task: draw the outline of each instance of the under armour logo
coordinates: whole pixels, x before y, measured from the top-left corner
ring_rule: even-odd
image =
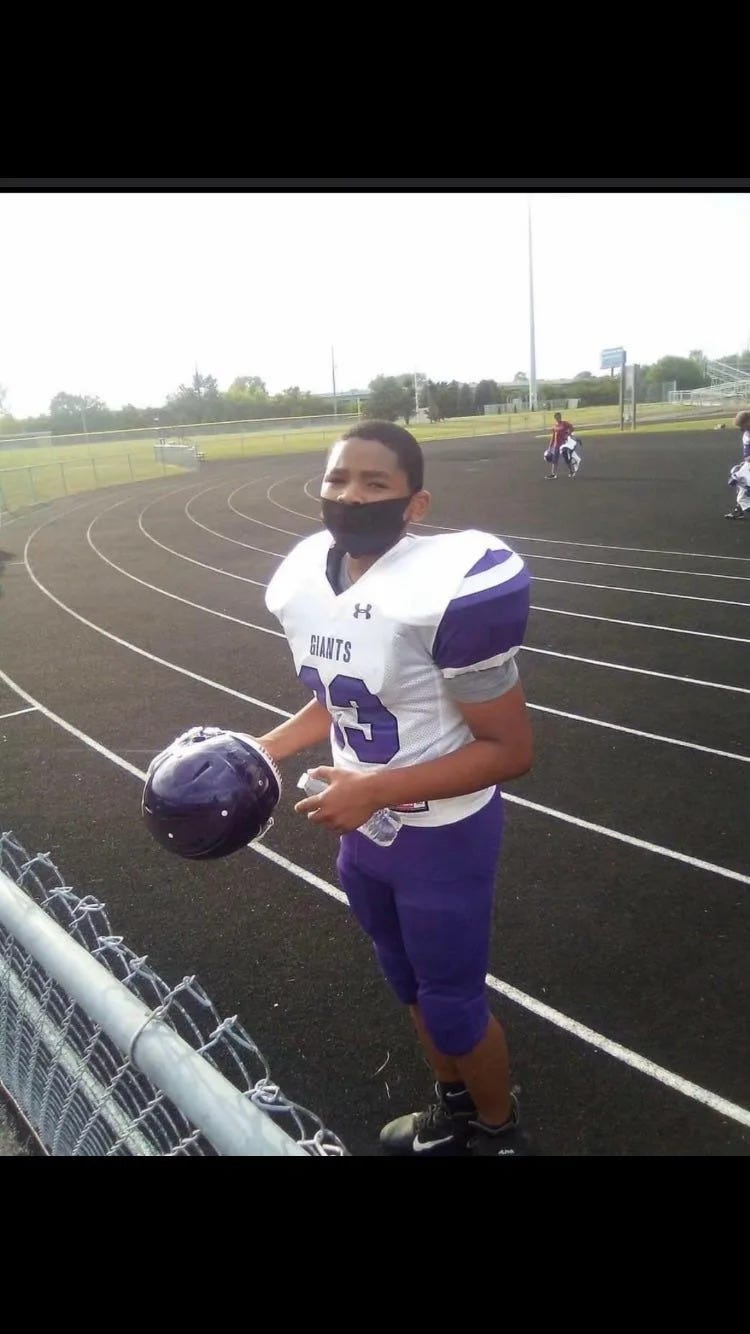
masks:
[[[371,618],[372,603],[363,607],[358,603],[356,603],[354,611],[354,617],[357,618],[361,615],[364,615],[367,619]]]

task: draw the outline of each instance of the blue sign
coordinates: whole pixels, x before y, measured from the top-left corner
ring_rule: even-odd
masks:
[[[620,367],[625,363],[626,359],[625,349],[621,347],[604,349],[601,354],[601,369],[606,369],[616,367]]]

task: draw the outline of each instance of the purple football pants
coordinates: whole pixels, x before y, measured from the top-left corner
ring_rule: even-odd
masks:
[[[391,847],[380,847],[358,831],[342,836],[336,868],[355,917],[372,940],[383,972],[399,999],[406,1004],[418,1004],[427,1029],[438,1050],[448,1055],[462,1055],[472,1050],[484,1036],[490,1014],[485,991],[495,874],[502,836],[502,800],[498,790],[480,811],[461,821],[431,829],[404,825]]]

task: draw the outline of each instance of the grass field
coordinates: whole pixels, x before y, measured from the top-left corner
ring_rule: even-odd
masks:
[[[129,454],[104,454],[91,458],[85,446],[71,447],[66,452],[70,457],[59,458],[55,449],[13,451],[13,455],[27,454],[33,456],[23,463],[5,464],[0,471],[0,512],[14,512],[36,504],[51,501],[69,494],[96,490],[105,486],[150,479],[182,471],[179,467],[158,463],[153,456],[153,448],[139,443]]]
[[[642,421],[639,415],[637,422],[638,429],[636,433],[627,428],[621,433],[619,426],[610,426],[597,428],[597,435],[633,435],[642,431],[650,433],[661,432],[694,432],[698,426],[701,430],[711,430],[723,424],[730,433],[734,430],[733,424],[734,410],[728,418],[726,414],[702,419],[697,423],[695,419],[679,421]]]
[[[155,437],[135,440],[20,448],[0,452],[0,516],[65,496],[135,481],[144,481],[184,471],[176,466],[163,464],[154,458]],[[318,430],[280,430],[242,435],[236,433],[193,438],[204,459],[212,461],[304,453],[323,449],[337,438],[338,429],[331,425]],[[552,412],[544,411],[467,417],[411,426],[416,439],[424,441],[543,432],[551,428]],[[695,415],[682,421],[654,421],[665,412],[690,411],[687,405],[646,404],[638,407],[639,430],[666,431],[695,429]],[[616,422],[618,409],[610,406],[569,410],[577,427],[585,431],[596,427],[599,434],[622,434]],[[700,422],[701,429],[731,423],[735,407]]]

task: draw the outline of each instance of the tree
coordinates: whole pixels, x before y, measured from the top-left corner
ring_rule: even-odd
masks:
[[[239,419],[247,417],[260,417],[272,415],[269,396],[265,382],[259,376],[237,376],[222,397],[224,405],[223,415],[230,419]]]
[[[456,410],[458,416],[468,416],[473,414],[475,402],[474,391],[473,387],[467,383],[461,383],[458,388]]]
[[[395,376],[379,375],[369,383],[368,414],[371,418],[394,421],[398,416],[403,416],[408,424],[414,413],[414,389],[412,377],[407,375]]]
[[[49,408],[53,431],[74,433],[82,428],[84,432],[95,428],[104,429],[109,426],[112,416],[106,404],[97,396],[85,395],[72,395],[62,391],[54,395]]]
[[[409,374],[400,377],[402,391],[401,396],[401,406],[400,410],[407,428],[416,411],[416,398],[414,376]]]
[[[574,380],[586,380],[594,378],[593,374],[589,371],[585,371],[579,373],[574,376]]]
[[[273,416],[299,417],[320,415],[326,411],[326,402],[321,397],[314,395],[309,390],[303,390],[298,386],[291,386],[266,401],[265,411]]]
[[[208,375],[201,375],[197,367],[191,383],[191,389],[197,396],[205,399],[217,396],[218,392],[218,384],[214,376]]]
[[[619,402],[619,378],[612,379],[608,374],[601,376],[593,376],[585,382],[579,379],[575,379],[567,384],[552,386],[550,392],[550,397],[559,398],[578,398],[580,407],[614,405]]]
[[[432,423],[443,419],[444,415],[440,401],[439,390],[439,385],[434,382],[427,380],[425,385],[423,398],[427,411],[428,418]]]
[[[500,392],[498,384],[493,379],[482,379],[477,384],[474,393],[474,410],[478,413],[482,413],[486,404],[498,404],[500,400]]]
[[[164,413],[164,409],[151,406],[139,407],[132,404],[124,404],[117,414],[117,426],[124,428],[152,427],[159,422],[164,415],[164,424],[168,423],[168,418]]]
[[[220,417],[222,404],[218,391],[218,385],[214,376],[201,374],[196,367],[190,385],[180,385],[176,393],[167,397],[168,414],[176,422],[186,423],[216,420]]]
[[[528,383],[528,376],[526,372],[520,371],[514,375],[513,379],[514,383]]]
[[[239,400],[248,399],[256,401],[260,399],[267,400],[268,396],[266,385],[260,377],[254,376],[240,376],[235,378],[227,391],[227,397]]]
[[[430,420],[441,420],[459,415],[458,408],[458,401],[460,386],[458,381],[454,380],[449,383],[445,381],[437,382],[428,381],[427,389],[428,413]]]
[[[665,356],[649,368],[646,377],[646,382],[655,387],[666,382],[675,381],[677,390],[688,390],[700,387],[705,384],[705,371],[692,359],[673,356]]]

